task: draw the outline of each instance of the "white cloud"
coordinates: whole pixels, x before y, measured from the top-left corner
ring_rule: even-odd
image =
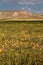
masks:
[[[1,0],[2,3],[15,3],[17,1],[15,0]]]
[[[28,8],[29,11],[31,11],[31,8]]]
[[[19,3],[19,4],[24,5],[24,4],[27,5],[34,5],[38,4],[43,3],[43,0],[20,0]]]
[[[30,7],[26,7],[28,6],[24,7],[21,9],[34,13],[39,13],[37,14],[43,13],[43,9],[41,10],[42,9],[38,10],[35,10]]]
[[[23,6],[22,10],[26,9],[24,8]]]
[[[22,5],[33,5],[43,3],[43,0],[0,0],[4,3],[13,3],[11,2],[15,3],[15,2]]]
[[[33,13],[40,13],[38,14],[43,13],[43,10],[32,10]]]

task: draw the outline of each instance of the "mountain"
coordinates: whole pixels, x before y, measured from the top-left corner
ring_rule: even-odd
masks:
[[[33,14],[33,13],[22,10],[16,10],[12,11],[0,11],[0,19],[15,19],[13,20],[18,19],[43,19],[43,15],[39,14]]]

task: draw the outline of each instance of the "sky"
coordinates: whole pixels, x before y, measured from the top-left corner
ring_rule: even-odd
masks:
[[[43,13],[43,0],[0,0],[0,10],[24,10],[35,13]]]

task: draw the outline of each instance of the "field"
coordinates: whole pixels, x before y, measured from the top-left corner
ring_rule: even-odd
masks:
[[[0,65],[43,65],[43,21],[38,22],[40,21],[29,21],[31,22],[27,21],[7,21],[3,22],[5,21],[0,21]]]

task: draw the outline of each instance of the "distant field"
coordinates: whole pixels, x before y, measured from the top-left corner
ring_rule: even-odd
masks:
[[[10,18],[6,18],[4,19],[0,19],[0,22],[7,21],[30,21],[28,22],[32,21],[36,21],[37,23],[37,21],[42,22],[43,20],[43,19],[16,19]]]
[[[0,21],[0,65],[43,65],[43,20],[41,21]]]

